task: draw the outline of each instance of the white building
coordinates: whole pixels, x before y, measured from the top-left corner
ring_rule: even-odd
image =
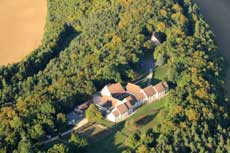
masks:
[[[152,102],[162,97],[168,92],[169,88],[166,82],[161,82],[154,86],[151,85],[143,89],[137,85],[130,83],[128,83],[126,87],[126,92],[123,88],[120,83],[111,84],[107,85],[101,90],[100,95],[93,97],[93,101],[98,107],[101,111],[106,112],[106,119],[113,122],[118,122],[124,119],[130,114],[136,110],[139,106],[144,104],[146,102]]]
[[[122,94],[126,92],[120,83],[116,83],[114,84],[110,84],[105,86],[101,91],[101,95],[104,96],[109,96],[116,97],[118,95]]]
[[[159,37],[158,37],[156,32],[153,32],[152,35],[151,40],[154,44],[155,45],[159,45],[161,43]]]
[[[133,95],[133,97],[134,95],[137,101],[137,105],[139,106],[143,104],[147,101],[147,97],[143,89],[139,86],[132,83],[128,83],[126,87],[127,92]]]

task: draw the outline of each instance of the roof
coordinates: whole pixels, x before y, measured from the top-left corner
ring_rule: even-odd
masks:
[[[125,91],[121,84],[119,83],[113,83],[115,84],[111,84],[107,85],[108,90],[113,94],[125,93]]]
[[[108,101],[108,97],[106,96],[95,96],[93,99],[94,103],[102,105]]]
[[[94,98],[94,103],[101,105],[105,105],[109,103],[111,103],[112,106],[115,107],[117,103],[117,100],[115,98],[107,96],[98,96]]]
[[[167,83],[167,82],[164,81],[163,84],[164,87],[167,88],[169,87]]]
[[[131,96],[130,96],[126,98],[126,101],[130,103],[132,105],[134,105],[137,101],[135,97]]]
[[[113,102],[112,103],[112,106],[115,107],[117,105],[118,101],[116,98],[110,97],[109,96],[109,101]]]
[[[132,83],[128,83],[126,87],[127,91],[133,94],[136,98],[136,100],[139,100],[137,101],[144,99],[145,97],[143,93],[142,92],[142,88],[139,86]]]
[[[153,32],[152,35],[151,40],[154,41],[159,41],[157,42],[161,43],[160,38],[160,37],[159,33],[155,32]]]
[[[92,102],[88,101],[86,102],[85,102],[78,106],[78,109],[83,110],[87,109],[88,108],[90,103]]]
[[[159,83],[154,86],[153,86],[156,90],[157,92],[161,92],[165,90],[167,87],[168,89],[168,84],[165,82],[161,82]]]
[[[133,107],[133,106],[130,101],[128,101],[124,103],[127,107],[129,109]]]
[[[128,83],[126,87],[127,91],[134,94],[139,94],[141,91],[142,90],[141,87],[132,83]]]
[[[124,99],[130,95],[129,93],[123,93],[119,94],[113,94],[113,97],[119,100],[123,100]]]
[[[112,112],[115,117],[119,116],[119,112],[115,110],[115,111]]]
[[[124,103],[119,105],[118,104],[117,109],[120,113],[121,114],[123,114],[128,111],[128,108],[127,107]]]
[[[137,93],[139,94],[135,94],[136,99],[139,101],[139,100],[143,100],[145,97],[143,93]]]
[[[156,93],[153,87],[154,86],[149,85],[151,86],[149,86],[145,88],[144,87],[144,91],[148,97],[151,96],[155,95]]]

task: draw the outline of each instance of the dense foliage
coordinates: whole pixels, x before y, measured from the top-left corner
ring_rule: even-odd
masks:
[[[170,73],[166,79],[176,87],[170,94],[170,101],[166,119],[162,123],[162,127],[153,133],[160,133],[160,136],[150,134],[150,137],[157,140],[153,143],[138,140],[137,146],[129,146],[128,150],[145,149],[157,151],[173,151],[182,152],[207,150],[205,151],[227,150],[229,145],[229,115],[227,102],[224,101],[222,90],[222,62],[218,55],[217,48],[213,40],[213,35],[208,26],[199,14],[197,6],[192,4],[190,0],[181,1],[177,0],[172,1],[152,0],[90,0],[86,1],[78,0],[48,0],[48,12],[46,28],[42,45],[24,60],[17,64],[0,67],[0,102],[1,106],[0,113],[0,152],[24,152],[38,152],[37,144],[44,139],[46,135],[54,135],[65,129],[66,121],[64,113],[74,106],[89,98],[91,94],[108,82],[115,81],[125,81],[135,79],[135,72],[139,67],[138,61],[145,53],[154,49],[150,41],[151,33],[155,31],[164,33],[168,39],[154,50],[154,56],[170,66]],[[50,148],[48,152],[55,152],[55,150],[62,150],[69,153],[69,148],[63,144],[58,144]],[[170,129],[164,132],[160,129]],[[154,150],[155,146],[159,150]]]

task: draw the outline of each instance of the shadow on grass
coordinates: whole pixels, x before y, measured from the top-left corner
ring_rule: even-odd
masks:
[[[93,128],[88,129],[81,134],[83,136],[87,137],[91,135],[93,135],[94,132],[96,128],[95,127],[91,127]]]
[[[154,114],[143,116],[137,119],[137,121],[135,122],[137,125],[138,126],[142,126],[148,124],[150,122],[156,117],[157,113],[154,113]]]
[[[154,78],[153,78],[151,82],[153,85],[154,85],[161,82],[163,80],[161,80]]]
[[[115,138],[116,134],[122,135],[123,136],[121,132],[118,131],[121,131],[124,127],[124,123],[126,122],[120,122],[122,123],[115,124],[113,127],[106,130],[100,132],[94,135],[93,137],[89,138],[88,137],[89,145],[86,150],[87,153],[102,153],[106,152],[113,153],[118,153],[122,152],[123,148],[120,147],[121,144],[115,144]]]

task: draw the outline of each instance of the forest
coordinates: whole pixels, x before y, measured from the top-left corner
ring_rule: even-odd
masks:
[[[124,82],[134,80],[140,66],[139,62],[146,52],[154,51],[153,58],[163,64],[170,64],[170,72],[165,79],[173,87],[168,96],[170,100],[167,106],[167,111],[159,129],[150,129],[143,133],[136,133],[127,139],[127,146],[123,151],[128,153],[169,152],[226,152],[230,150],[230,119],[229,104],[223,92],[224,80],[223,59],[214,40],[214,35],[200,13],[197,5],[190,0],[90,0],[86,1],[78,0],[48,0],[48,13],[44,36],[41,46],[19,63],[0,67],[0,152],[7,153],[52,152],[84,152],[88,144],[85,139],[75,135],[71,136],[67,144],[56,144],[47,149],[41,149],[39,142],[45,139],[47,135],[55,135],[66,129],[66,113],[75,106],[86,100],[96,91],[109,82]],[[167,39],[155,48],[150,41],[152,32],[159,32],[165,34]]]

